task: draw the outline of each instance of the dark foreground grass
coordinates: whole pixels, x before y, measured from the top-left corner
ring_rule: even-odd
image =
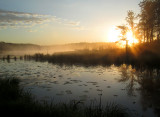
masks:
[[[125,117],[129,116],[128,111],[127,109],[119,105],[112,103],[107,103],[105,107],[92,105],[88,106],[85,106],[78,101],[72,101],[72,102],[68,104],[64,103],[58,104],[51,103],[49,104],[45,102],[43,103],[38,102],[29,92],[24,92],[19,86],[19,80],[14,78],[12,79],[0,79],[0,114],[4,116],[26,116],[49,117]]]

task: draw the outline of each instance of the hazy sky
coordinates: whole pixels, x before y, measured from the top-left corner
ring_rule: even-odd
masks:
[[[118,25],[125,24],[125,19],[128,10],[132,10],[136,13],[139,13],[139,9],[140,9],[138,5],[141,0],[0,0],[0,41],[19,43],[31,43],[43,45],[62,44],[68,43],[87,42],[106,42],[108,33],[111,28]]]

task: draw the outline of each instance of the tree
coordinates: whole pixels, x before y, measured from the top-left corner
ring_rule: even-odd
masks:
[[[146,40],[143,39],[143,31],[145,31],[141,28],[139,27],[141,27],[140,24],[137,24],[134,30],[134,36],[139,42],[140,43],[141,43]]]
[[[126,34],[127,34],[128,28],[127,26],[123,25],[121,26],[117,26],[117,28],[121,30],[121,35],[118,37],[120,37],[120,41],[126,41],[126,61],[128,61],[128,42]]]
[[[129,26],[130,27],[133,34],[133,37],[135,37],[135,28],[134,30],[135,26],[135,22],[134,22],[136,18],[136,14],[131,10],[130,9],[127,13],[127,15],[126,20]],[[133,41],[134,43],[134,40]]]
[[[157,34],[157,40],[160,40],[160,0],[156,0],[155,3],[156,1],[155,8],[155,19],[156,17],[155,26]]]
[[[143,32],[144,42],[152,42],[154,39],[154,34],[156,33],[155,30],[156,16],[157,4],[156,0],[143,0],[144,1],[140,2],[139,6],[141,7],[141,13],[139,15],[140,20],[139,21],[139,27],[142,31]],[[158,1],[160,0],[157,0]]]
[[[145,1],[142,1],[139,5],[141,8],[141,13],[137,16],[139,17],[139,21],[138,26],[139,30],[142,30],[140,31],[143,36],[143,42],[147,42],[148,40],[146,35],[147,29],[147,25],[146,27],[147,23],[147,18],[146,14],[144,10],[144,7]]]
[[[128,27],[124,25],[120,25],[122,26],[117,26],[117,28],[121,30],[121,35],[119,36],[120,38],[120,40],[125,41],[127,40],[126,33],[127,35]]]

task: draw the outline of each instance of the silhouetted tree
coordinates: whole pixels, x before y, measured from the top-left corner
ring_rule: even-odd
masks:
[[[135,37],[135,24],[136,14],[131,10],[130,9],[127,13],[127,15],[126,20],[129,26],[130,27],[133,34],[133,37]],[[134,40],[133,41],[134,43]]]
[[[157,34],[157,40],[160,40],[160,0],[155,0],[156,4],[155,5],[155,19],[156,17],[155,26]]]
[[[137,24],[135,27],[134,32],[134,36],[138,41],[139,39],[139,43],[141,43],[143,40],[144,42],[143,37],[143,30],[140,25],[141,24]]]
[[[128,42],[126,34],[127,34],[128,28],[127,26],[123,25],[121,26],[117,26],[117,28],[121,30],[121,35],[118,37],[120,37],[120,41],[126,41],[126,61],[128,61]]]
[[[128,27],[124,25],[120,25],[122,26],[117,26],[117,28],[121,30],[121,35],[119,36],[120,38],[120,40],[126,41],[127,37],[126,36],[128,29]]]
[[[151,42],[155,39],[156,39],[156,38],[155,38],[153,38],[157,36],[157,37],[158,40],[159,39],[160,29],[160,0],[142,0],[144,1],[140,2],[139,6],[141,7],[141,13],[139,15],[139,19],[140,17],[139,23],[138,25],[140,30],[141,30],[140,32],[143,36],[143,41],[146,42]]]

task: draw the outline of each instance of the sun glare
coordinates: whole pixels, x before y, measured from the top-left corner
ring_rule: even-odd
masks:
[[[118,30],[116,30],[116,26],[114,26],[109,30],[108,35],[108,37],[107,41],[110,42],[115,42],[119,40],[120,31]]]
[[[116,30],[116,26],[114,26],[109,30],[108,34],[108,38],[107,41],[110,42],[118,42],[122,47],[125,46],[126,42],[127,41],[124,41],[120,40],[121,31],[117,29]],[[134,37],[132,31],[128,31],[126,34],[126,38],[128,41],[129,46],[131,46],[135,43],[138,43],[138,40],[135,38]]]
[[[132,31],[128,31],[126,35],[128,42],[129,45],[131,46],[136,43],[138,43],[138,40],[135,38],[134,37]]]

